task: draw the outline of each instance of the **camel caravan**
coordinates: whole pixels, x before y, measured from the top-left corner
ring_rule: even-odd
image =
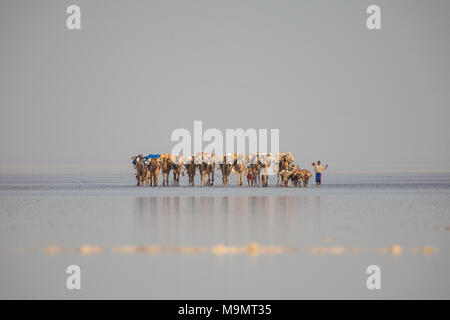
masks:
[[[169,179],[171,171],[173,176],[172,183],[173,186],[180,186],[180,174],[184,177],[187,173],[188,179],[188,186],[195,186],[194,179],[197,173],[200,175],[200,186],[213,186],[216,173],[221,174],[222,182],[223,186],[230,186],[230,177],[233,172],[236,176],[238,186],[243,186],[245,177],[249,187],[268,187],[268,178],[270,174],[277,174],[277,182],[276,186],[285,187],[291,186],[298,187],[307,187],[312,174],[309,170],[299,168],[294,162],[294,156],[289,152],[273,155],[271,153],[263,154],[259,153],[241,154],[227,154],[219,156],[207,153],[199,153],[189,157],[177,156],[170,154],[150,154],[147,156],[139,155],[131,157],[133,166],[136,171],[137,186],[159,186],[159,175],[161,172],[162,178],[162,186],[169,186]]]

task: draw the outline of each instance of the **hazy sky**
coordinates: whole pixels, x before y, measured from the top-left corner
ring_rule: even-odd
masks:
[[[304,165],[319,159],[327,163],[334,172],[361,171],[450,171],[450,1],[380,1],[223,0],[159,1],[61,1],[1,0],[0,5],[0,172],[16,172],[130,170],[130,156],[137,153],[168,153],[175,144],[169,140],[172,130],[182,127],[193,130],[193,120],[202,120],[205,128],[280,128],[280,149],[293,152],[298,163]],[[66,7],[74,3],[81,7],[82,30],[70,32],[66,27]],[[382,30],[369,31],[366,27],[366,7],[377,3],[381,8]]]

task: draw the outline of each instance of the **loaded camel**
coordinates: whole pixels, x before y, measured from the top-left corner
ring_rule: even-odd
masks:
[[[184,177],[183,162],[183,158],[182,156],[178,156],[172,164],[173,180],[173,185],[176,186],[180,186],[179,182],[180,172]]]
[[[229,156],[225,155],[223,155],[223,159],[221,164],[219,164],[220,169],[222,173],[222,177],[223,185],[225,186],[229,186],[230,179],[230,175],[233,169],[233,161]]]
[[[170,154],[164,154],[160,156],[161,166],[161,170],[163,181],[163,186],[169,186],[169,180],[170,172],[172,168],[172,155]]]
[[[194,178],[196,173],[197,165],[195,162],[194,156],[192,156],[190,160],[189,158],[188,160],[185,164],[186,171],[188,175],[189,181],[189,186],[193,186],[195,185]]]

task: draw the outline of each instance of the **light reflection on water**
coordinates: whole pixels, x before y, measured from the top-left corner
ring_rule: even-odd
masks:
[[[399,256],[403,254],[416,254],[431,255],[439,253],[439,249],[429,246],[404,248],[398,245],[394,245],[389,247],[379,247],[370,249],[355,247],[331,246],[316,246],[308,248],[270,246],[262,246],[257,243],[251,243],[246,246],[226,246],[222,244],[216,245],[212,247],[195,247],[189,246],[167,247],[162,247],[155,245],[140,245],[142,246],[130,245],[114,246],[109,250],[114,254],[156,254],[160,253],[173,254],[213,254],[217,256],[242,254],[254,257],[261,255],[267,254],[271,255],[276,254],[305,254],[328,255],[355,254],[365,253],[384,254],[395,256]],[[44,248],[44,252],[49,255],[54,255],[66,253],[77,253],[81,255],[95,255],[104,253],[106,250],[99,246],[84,245],[76,248],[68,248],[52,245]]]
[[[336,241],[334,235],[323,236],[322,225],[329,223],[323,213],[324,200],[322,195],[303,197],[281,196],[227,196],[181,197],[177,196],[167,197],[134,197],[133,224],[140,240],[136,243],[116,244],[110,246],[86,245],[70,248],[54,245],[45,246],[44,251],[50,255],[69,253],[77,253],[81,255],[96,255],[104,253],[121,254],[212,254],[217,256],[241,254],[255,257],[260,255],[289,254],[337,255],[348,254],[382,254],[396,256],[407,254],[433,255],[439,252],[438,248],[425,244],[412,246],[395,244],[380,246],[379,243],[384,243],[382,235],[375,245],[357,243],[342,245]],[[309,241],[303,241],[305,237]]]
[[[143,232],[152,232],[157,236],[151,240],[164,243],[197,242],[204,244],[210,244],[221,242],[232,244],[241,244],[255,241],[265,243],[281,242],[286,243],[293,242],[296,238],[296,234],[301,226],[312,226],[316,231],[320,229],[322,217],[322,195],[304,197],[280,196],[240,196],[168,197],[136,197],[134,201],[135,205],[134,212],[136,221],[136,227]]]

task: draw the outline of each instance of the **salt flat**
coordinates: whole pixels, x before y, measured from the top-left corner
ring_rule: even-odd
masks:
[[[272,179],[270,188],[226,187],[136,187],[132,175],[0,175],[0,298],[9,298],[233,298],[450,298],[450,279],[447,274],[450,266],[450,176],[446,174],[336,175],[324,176],[324,185],[320,188],[276,188]],[[78,264],[82,271],[82,291],[70,291],[65,288],[66,266]],[[372,264],[380,265],[382,275],[382,289],[370,291],[366,287],[366,267]]]

